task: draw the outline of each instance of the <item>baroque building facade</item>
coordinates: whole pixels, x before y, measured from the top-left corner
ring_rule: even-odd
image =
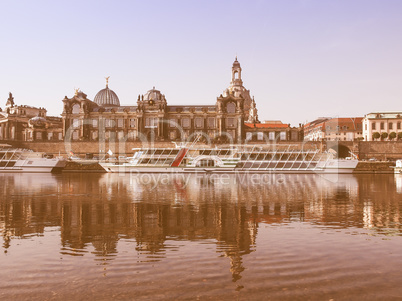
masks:
[[[118,96],[109,87],[107,78],[106,87],[98,92],[93,101],[87,98],[87,94],[77,90],[74,96],[70,98],[66,96],[63,100],[63,132],[66,138],[75,141],[121,141],[190,141],[200,135],[201,141],[217,143],[243,143],[246,137],[258,136],[255,132],[259,129],[260,134],[268,136],[267,129],[276,133],[271,137],[279,137],[283,140],[298,139],[288,133],[292,130],[289,125],[273,126],[254,126],[259,124],[255,100],[250,95],[250,91],[244,87],[241,75],[242,70],[236,56],[232,69],[232,80],[229,87],[217,98],[215,104],[207,105],[168,105],[167,97],[154,87],[143,95],[139,95],[136,104],[130,105],[121,105]]]
[[[139,95],[135,103],[127,105],[121,105],[117,94],[109,88],[108,78],[106,78],[106,87],[98,92],[92,101],[85,93],[77,89],[71,98],[66,97],[62,100],[63,106],[61,117],[54,117],[46,116],[46,109],[14,104],[14,98],[10,92],[4,111],[0,107],[0,141],[26,141],[30,142],[63,141],[85,141],[89,142],[110,141],[138,141],[142,142],[157,141],[190,141],[196,139],[206,143],[232,143],[282,141],[303,141],[303,132],[301,128],[293,128],[288,125],[278,121],[260,122],[256,102],[247,89],[243,86],[242,69],[236,56],[232,66],[230,85],[216,99],[215,103],[195,105],[169,105],[164,94],[154,87],[143,95]]]
[[[46,116],[47,110],[41,107],[38,108],[25,105],[16,105],[12,94],[10,91],[4,110],[0,108],[0,140],[5,141],[63,141],[63,135],[61,125],[63,120],[59,117],[54,117]]]

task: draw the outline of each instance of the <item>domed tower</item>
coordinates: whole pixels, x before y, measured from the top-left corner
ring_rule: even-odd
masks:
[[[96,95],[94,99],[94,102],[100,106],[108,107],[113,106],[120,106],[120,102],[118,97],[114,91],[108,88],[108,83],[109,77],[106,77],[106,88],[103,89],[99,91]]]
[[[160,91],[155,89],[155,87],[153,87],[153,89],[146,91],[148,92],[144,94],[144,101],[146,101],[151,104],[164,99],[164,95],[162,95]]]
[[[251,106],[252,100],[251,96],[250,95],[250,90],[248,90],[243,86],[243,82],[241,76],[242,69],[238,60],[237,59],[237,55],[232,66],[232,79],[230,85],[227,89],[224,90],[223,94],[224,98],[232,94],[236,97],[240,97],[241,96],[244,100],[243,116],[246,121],[249,117],[249,111]]]
[[[161,112],[165,110],[167,102],[165,96],[160,91],[155,89],[155,87],[152,88],[154,89],[148,90],[145,94],[141,96],[139,94],[137,104],[139,110],[158,110]]]
[[[138,95],[137,106],[137,113],[142,115],[143,120],[142,125],[139,126],[139,130],[144,134],[151,139],[163,140],[167,134],[167,125],[162,121],[167,119],[167,112],[166,110],[167,106],[167,102],[165,96],[158,89],[157,91],[154,86],[153,89],[149,90],[143,95]]]
[[[232,67],[232,77],[231,86],[242,86],[243,84],[242,80],[241,79],[241,72],[242,70],[240,64],[237,59],[237,55],[236,57]]]

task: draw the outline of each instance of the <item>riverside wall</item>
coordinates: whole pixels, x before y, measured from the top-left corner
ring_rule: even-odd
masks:
[[[100,155],[104,154],[110,150],[116,155],[125,155],[133,153],[132,148],[148,147],[167,148],[175,147],[174,143],[170,142],[152,142],[145,143],[137,141],[135,142],[113,143],[85,142],[83,141],[67,143],[63,142],[28,142],[0,141],[0,143],[6,143],[16,147],[31,149],[35,151],[56,155],[69,155],[72,150],[77,156],[84,156],[88,153],[96,155]],[[402,159],[402,141],[324,141],[322,142],[272,142],[277,145],[289,145],[295,148],[314,148],[324,151],[332,148],[347,155],[350,151],[359,156],[359,160],[368,160],[373,158],[379,161],[394,161],[397,159]],[[262,143],[251,142],[254,144],[267,144],[266,142]]]

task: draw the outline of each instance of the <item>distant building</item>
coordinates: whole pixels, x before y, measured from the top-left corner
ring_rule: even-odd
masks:
[[[264,121],[264,123],[245,123],[246,133],[246,142],[257,141],[303,141],[303,132],[301,127],[297,128],[296,127],[292,127],[288,124],[284,124],[280,121]]]
[[[361,117],[353,117],[333,118],[323,117],[318,119],[304,125],[304,141],[347,141],[362,140],[363,138],[362,122],[363,118]]]
[[[101,139],[107,141],[113,140],[140,141],[150,140],[161,141],[178,141],[190,139],[200,133],[204,135],[205,139],[211,139],[216,141],[233,139],[234,142],[239,143],[244,139],[244,123],[243,112],[244,98],[235,95],[233,91],[227,95],[218,97],[215,105],[180,105],[168,106],[166,97],[160,91],[153,88],[143,95],[139,95],[136,105],[121,106],[118,97],[106,84],[106,88],[98,92],[93,101],[89,100],[86,94],[78,90],[72,98],[63,99],[64,107],[62,115],[64,135],[71,136],[71,140],[82,141],[97,141]]]
[[[215,143],[243,143],[247,137],[259,137],[264,134],[268,137],[275,137],[275,139],[284,140],[296,139],[296,136],[292,135],[289,125],[278,125],[260,124],[258,117],[255,100],[250,97],[250,92],[243,85],[240,64],[236,58],[232,67],[232,80],[229,87],[217,98],[215,104],[207,105],[168,105],[166,97],[160,91],[153,88],[143,95],[139,95],[136,104],[122,106],[116,93],[109,88],[107,80],[105,88],[98,92],[93,101],[87,98],[86,94],[77,90],[74,96],[70,98],[66,96],[63,100],[63,134],[75,141],[121,140],[132,141],[181,141],[190,139],[200,134],[204,135],[204,140],[211,141]]]
[[[63,140],[62,129],[62,121],[60,117],[50,117],[46,116],[47,112],[45,108],[38,108],[25,105],[16,105],[14,102],[14,98],[10,92],[4,111],[0,109],[0,140],[11,141],[46,141]]]
[[[85,93],[77,89],[71,98],[66,96],[63,100],[63,111],[60,117],[46,117],[46,109],[27,106],[16,106],[13,99],[11,92],[4,111],[0,111],[0,140],[25,141],[61,141],[67,138],[73,141],[86,141],[90,142],[109,141],[185,141],[200,137],[202,142],[223,143],[240,143],[252,141],[258,142],[281,141],[299,141],[303,139],[303,128],[293,128],[279,121],[259,122],[258,112],[254,98],[250,96],[250,91],[244,87],[241,74],[242,69],[236,57],[232,67],[231,81],[229,87],[211,104],[189,105],[168,105],[165,95],[154,87],[143,95],[139,95],[135,104],[121,105],[120,100],[116,93],[109,88],[109,78],[106,79],[106,87],[96,94],[92,102]]]
[[[255,107],[255,103],[254,98],[252,99],[250,95],[250,90],[247,90],[243,85],[241,74],[242,69],[236,57],[232,67],[232,79],[229,87],[223,91],[223,97],[227,97],[232,94],[236,97],[240,97],[244,99],[243,110],[243,117],[246,121],[249,117],[249,112],[253,102]]]
[[[402,112],[374,112],[366,115],[363,120],[363,136],[365,141],[385,140],[389,141],[394,140],[398,140],[402,139],[402,130],[401,126],[402,120]]]
[[[321,141],[325,138],[324,135],[323,126],[324,122],[331,119],[332,118],[326,117],[321,117],[319,118],[306,124],[303,126],[304,130],[304,140],[307,141]]]

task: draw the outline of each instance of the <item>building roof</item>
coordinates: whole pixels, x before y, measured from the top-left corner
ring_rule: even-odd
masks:
[[[100,106],[120,106],[120,102],[118,97],[114,91],[108,88],[108,83],[105,88],[99,91],[96,95],[94,99],[94,102]]]
[[[134,112],[137,110],[137,106],[119,106],[118,108],[115,106],[106,106],[102,107],[97,107],[93,108],[92,112],[113,112],[111,111],[120,112],[124,112],[125,110],[130,112]]]
[[[146,91],[148,92],[144,94],[144,99],[145,101],[154,100],[152,101],[162,100],[163,98],[163,96],[160,91],[155,89],[155,87],[153,87],[153,89]]]
[[[251,128],[289,128],[289,125],[287,124],[269,123],[254,123],[256,124],[250,123],[245,123],[245,126]]]
[[[332,126],[330,125],[339,126],[340,128],[344,128],[346,126],[348,130],[361,130],[362,128],[362,123],[363,117],[350,117],[348,118],[334,118],[325,122],[325,126]]]
[[[402,112],[400,111],[398,112],[373,112],[365,115],[365,118],[401,118],[402,116]]]
[[[334,130],[343,130],[343,131],[347,130],[351,131],[352,130],[362,130],[362,123],[363,117],[343,117],[341,118],[336,118],[328,119],[330,118],[322,119],[318,119],[305,125],[305,132],[307,133],[313,131],[319,130],[323,131]]]

